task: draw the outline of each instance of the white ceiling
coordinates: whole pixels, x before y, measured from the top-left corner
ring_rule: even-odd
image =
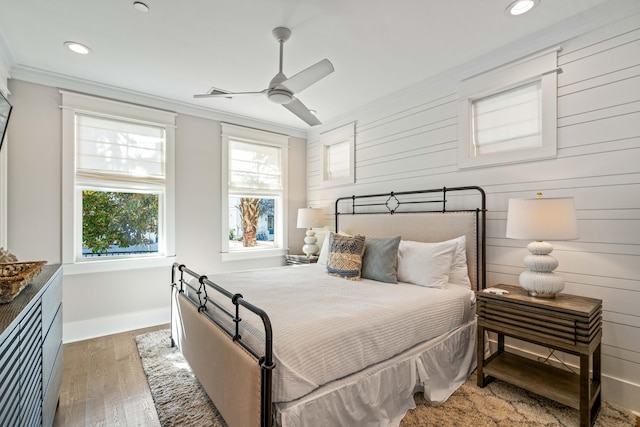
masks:
[[[401,89],[411,86],[579,14],[590,20],[589,14],[602,13],[604,0],[544,0],[529,14],[518,17],[506,17],[504,11],[510,0],[144,0],[151,10],[146,14],[134,9],[132,0],[0,0],[0,50],[4,50],[9,74],[13,70],[43,71],[249,117],[303,130],[309,127],[281,106],[273,104],[263,97],[232,99],[194,99],[191,95],[204,92],[213,86],[231,91],[258,91],[264,89],[278,69],[278,44],[270,32],[277,26],[288,26],[293,33],[284,50],[284,73],[290,76],[324,58],[331,59],[336,71],[298,95],[301,101],[318,112],[319,120],[328,121]],[[72,53],[62,45],[67,39],[80,42],[92,47],[92,54],[83,56]]]

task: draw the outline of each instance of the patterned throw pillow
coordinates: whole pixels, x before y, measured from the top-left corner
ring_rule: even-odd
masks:
[[[353,236],[349,236],[338,234],[333,234],[329,251],[327,265],[327,272],[331,275],[342,277],[351,280],[360,280],[362,265],[362,257],[365,251],[365,236],[359,235]]]

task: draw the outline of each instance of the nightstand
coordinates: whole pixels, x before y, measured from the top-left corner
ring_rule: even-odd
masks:
[[[477,385],[483,387],[496,378],[579,410],[580,416],[580,426],[592,426],[601,406],[601,364],[602,300],[559,293],[552,299],[530,297],[520,286],[497,285],[493,287],[506,290],[508,294],[493,294],[479,291],[477,297],[478,333],[477,356]],[[515,338],[580,357],[579,374],[505,351],[504,336]],[[485,330],[497,333],[497,351],[485,358]]]
[[[318,256],[315,256],[307,257],[307,255],[286,255],[286,259],[287,265],[295,265],[315,263],[318,261]]]

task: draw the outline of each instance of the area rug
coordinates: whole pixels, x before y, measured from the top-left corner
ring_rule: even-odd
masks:
[[[409,411],[401,422],[400,427],[477,427],[493,426],[526,427],[579,426],[578,411],[510,385],[501,381],[495,381],[483,389],[475,385],[475,374],[443,404],[432,404],[424,400],[420,392],[415,395],[417,408]],[[185,360],[177,349],[169,347],[169,330],[160,330],[135,337],[143,366],[146,373],[161,425],[171,426],[226,427],[224,421],[194,376]],[[633,413],[605,401],[594,426],[603,427],[634,427],[636,422]]]

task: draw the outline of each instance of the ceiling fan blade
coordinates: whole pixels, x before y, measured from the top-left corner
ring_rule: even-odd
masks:
[[[298,99],[294,97],[292,101],[286,104],[282,104],[283,106],[309,125],[313,126],[322,124],[315,115],[313,115],[307,107]]]
[[[258,92],[230,92],[214,88],[213,87],[210,91],[204,94],[198,94],[194,95],[194,98],[209,98],[216,97],[231,98],[233,97],[244,96],[261,95],[266,93],[266,90]]]
[[[317,63],[305,69],[286,80],[280,83],[286,88],[296,94],[300,92],[333,72],[334,68],[331,62],[327,59],[323,59]]]

